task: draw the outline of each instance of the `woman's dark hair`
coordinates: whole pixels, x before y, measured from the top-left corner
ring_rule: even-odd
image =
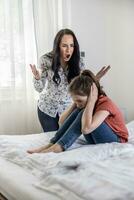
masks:
[[[69,84],[72,79],[80,74],[80,56],[79,45],[76,37],[74,33],[69,29],[61,29],[57,34],[54,40],[52,55],[53,53],[52,68],[52,69],[54,73],[53,80],[56,84],[59,84],[61,80],[59,75],[58,72],[60,65],[60,44],[61,40],[64,35],[72,35],[74,43],[74,51],[69,61],[68,62],[68,68],[67,79]]]
[[[99,82],[94,74],[89,70],[83,70],[80,75],[74,78],[71,82],[69,86],[69,92],[77,95],[84,96],[89,96],[91,88],[91,87],[93,83],[93,81],[98,89],[98,96],[103,95],[107,96],[106,95],[104,91],[103,91],[101,86],[100,86]]]

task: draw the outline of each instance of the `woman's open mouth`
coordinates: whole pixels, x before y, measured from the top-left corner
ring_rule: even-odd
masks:
[[[70,54],[69,54],[65,57],[68,58],[70,57]]]
[[[70,54],[68,54],[65,56],[65,60],[71,59],[70,58]]]

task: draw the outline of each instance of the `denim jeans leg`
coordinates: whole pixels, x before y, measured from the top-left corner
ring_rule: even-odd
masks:
[[[68,128],[72,123],[75,119],[80,111],[80,109],[75,109],[68,117],[64,122],[63,124],[58,130],[55,135],[50,141],[50,143],[51,143],[55,144],[62,136],[66,131]]]
[[[58,122],[59,120],[59,116],[57,113],[56,117],[52,117],[44,113],[38,108],[38,116],[39,120],[44,132],[54,131],[58,130],[59,126]]]
[[[78,114],[76,118],[69,127],[59,140],[56,142],[60,145],[61,145],[64,150],[65,150],[70,147],[81,134],[82,134],[81,129],[81,120],[83,112],[83,110],[81,110]]]
[[[85,135],[84,136],[88,143],[91,144],[90,142],[91,140],[91,137],[94,143],[95,144],[104,143],[119,142],[119,137],[104,121],[99,127],[95,129],[92,133]]]

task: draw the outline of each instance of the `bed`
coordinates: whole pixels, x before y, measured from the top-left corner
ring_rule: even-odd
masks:
[[[68,151],[57,154],[56,153],[38,154],[28,154],[25,150],[43,145],[48,143],[49,139],[53,136],[54,132],[26,135],[0,135],[0,142],[0,200],[6,199],[11,200],[69,200],[111,200],[134,200],[134,120],[126,125],[129,131],[129,140],[127,144],[113,143],[109,144],[87,145],[86,144],[83,137],[80,137],[72,146]]]

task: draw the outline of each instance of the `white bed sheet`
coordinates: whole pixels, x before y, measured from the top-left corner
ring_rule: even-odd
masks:
[[[0,193],[4,195],[8,200],[25,200],[23,199],[30,200],[58,200],[62,198],[60,198],[55,196],[55,194],[44,191],[34,186],[34,183],[38,182],[39,180],[34,174],[34,172],[29,174],[29,170],[22,161],[19,165],[19,160],[11,159],[18,155],[18,158],[22,159],[21,158],[26,155],[31,156],[26,153],[27,149],[36,147],[41,146],[48,143],[50,138],[54,135],[54,132],[50,132],[45,135],[44,133],[39,134],[21,135],[0,135]],[[79,140],[79,143],[74,144],[73,148],[80,147],[83,143],[83,141]]]
[[[17,165],[2,158],[0,158],[0,192],[9,200],[60,200],[54,195],[36,188],[32,185],[35,182],[37,182],[37,178],[31,174],[29,173],[24,169]]]
[[[12,193],[14,193],[13,199],[9,198],[9,200],[20,200],[23,193],[23,199],[32,200],[36,199],[40,200],[49,199],[47,200],[55,199],[74,200],[87,199],[96,200],[100,199],[107,200],[111,200],[115,199],[122,200],[134,200],[134,191],[133,193],[134,184],[134,121],[127,125],[130,134],[129,139],[129,143],[125,144],[113,143],[109,144],[89,145],[83,145],[82,148],[77,148],[81,146],[81,140],[78,140],[72,148],[76,148],[72,150],[60,153],[60,154],[51,153],[43,154],[36,154],[30,155],[26,153],[26,150],[32,147],[38,146],[48,142],[49,138],[52,137],[53,133],[45,134],[40,134],[20,136],[0,136],[0,153],[1,157],[0,162],[0,186],[5,195],[7,194],[11,196]],[[19,175],[20,184],[17,184]],[[5,188],[7,182],[9,189]],[[45,198],[45,195],[50,195],[50,197]],[[11,163],[6,166],[5,162]],[[38,194],[37,197],[34,193]],[[3,158],[6,161],[2,161]],[[22,174],[20,175],[19,170]],[[24,185],[25,182],[26,188]]]

